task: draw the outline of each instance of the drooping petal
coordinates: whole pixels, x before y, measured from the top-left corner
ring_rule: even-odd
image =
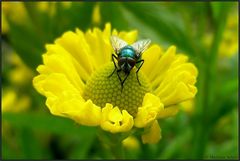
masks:
[[[140,148],[140,144],[138,139],[137,138],[133,136],[130,136],[128,137],[122,141],[123,146],[128,149],[131,150],[136,150]]]
[[[102,110],[102,117],[101,126],[103,130],[109,131],[113,133],[121,132],[125,132],[129,131],[132,127],[134,123],[133,122],[133,117],[125,110],[120,111],[118,107],[113,107],[111,104],[107,103],[105,107]]]
[[[148,143],[150,144],[154,144],[158,142],[161,138],[162,137],[161,134],[161,129],[157,121],[156,119],[147,131],[146,133],[142,135],[142,140],[144,144]]]
[[[150,93],[148,93],[144,96],[143,103],[142,107],[140,107],[138,108],[138,112],[136,118],[134,120],[134,125],[139,128],[141,128],[147,126],[153,122],[157,117],[159,114],[163,109],[164,105],[163,105],[158,97]]]
[[[175,106],[172,106],[165,108],[162,110],[161,111],[158,115],[157,118],[164,118],[173,116],[177,114],[179,110],[179,107]]]

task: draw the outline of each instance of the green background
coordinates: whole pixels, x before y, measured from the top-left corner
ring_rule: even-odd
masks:
[[[7,137],[2,131],[2,158],[7,159],[98,159],[113,158],[112,154],[108,153],[99,142],[96,132],[96,128],[77,125],[72,120],[51,115],[44,103],[46,99],[36,92],[31,83],[23,86],[16,86],[9,81],[8,72],[15,69],[5,59],[10,52],[14,50],[37,76],[36,67],[43,62],[41,56],[46,50],[44,44],[51,43],[69,29],[73,31],[78,28],[84,31],[95,26],[103,29],[106,22],[110,22],[118,31],[137,29],[139,33],[139,38],[150,38],[154,43],[158,43],[165,49],[171,45],[177,45],[177,51],[185,53],[197,67],[199,71],[197,83],[198,91],[192,113],[190,114],[182,110],[174,117],[159,121],[162,131],[162,138],[158,144],[149,145],[140,143],[140,148],[133,150],[125,149],[125,158],[132,159],[238,159],[238,105],[237,101],[238,85],[238,50],[229,57],[219,57],[219,49],[226,26],[227,19],[231,16],[238,14],[238,2],[232,2],[108,2],[99,3],[95,2],[74,2],[67,8],[61,3],[49,3],[50,8],[55,8],[55,14],[51,15],[49,11],[42,12],[37,9],[38,2],[24,2],[24,6],[29,17],[27,21],[19,24],[6,15],[9,28],[8,32],[2,32],[2,91],[6,88],[11,87],[21,94],[25,93],[31,98],[32,104],[28,111],[16,113],[10,112],[2,112],[2,123],[7,122],[9,130]],[[93,22],[92,18],[95,5],[99,5],[101,21],[97,23]],[[209,47],[201,41],[208,33],[212,34],[213,39]]]

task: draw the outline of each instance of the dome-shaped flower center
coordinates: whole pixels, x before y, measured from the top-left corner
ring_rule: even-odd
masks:
[[[95,72],[88,81],[85,88],[83,96],[85,100],[90,99],[97,105],[101,107],[104,107],[106,103],[110,103],[114,106],[118,106],[120,110],[126,109],[131,115],[135,116],[139,107],[142,106],[143,97],[146,93],[150,91],[150,86],[147,80],[141,72],[141,69],[138,73],[138,77],[141,85],[139,85],[136,75],[136,70],[134,67],[131,71],[123,86],[123,90],[121,90],[121,84],[118,77],[116,72],[110,77],[109,77],[115,68],[112,62],[105,65]],[[122,80],[125,78],[126,75],[122,70],[119,74]]]

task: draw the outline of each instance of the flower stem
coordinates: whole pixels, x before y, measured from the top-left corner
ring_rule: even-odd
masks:
[[[112,155],[113,159],[124,159],[124,152],[122,144],[123,136],[122,138],[121,134],[114,134],[102,131],[103,130],[99,130],[99,140],[102,142],[104,150],[109,151]]]
[[[113,159],[124,159],[123,147],[121,142],[117,142],[119,143],[112,144],[111,148],[112,152],[112,154],[113,154],[115,158]]]
[[[196,126],[192,128],[194,128],[194,133],[193,141],[194,141],[192,157],[190,158],[199,158],[203,159],[209,135],[211,131],[211,118],[214,113],[212,112],[214,107],[214,103],[216,100],[216,82],[217,70],[216,66],[218,50],[225,24],[225,21],[221,21],[221,22],[216,24],[216,30],[211,48],[210,53],[207,55],[208,57],[198,64],[201,76],[200,78],[199,76],[199,91],[198,95],[199,95],[197,102],[197,110],[198,110],[195,117]],[[226,19],[226,13],[227,13],[224,8],[220,13],[222,19]]]

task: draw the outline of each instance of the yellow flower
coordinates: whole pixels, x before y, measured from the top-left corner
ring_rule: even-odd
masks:
[[[238,29],[239,31],[238,24],[238,13],[236,12],[231,14],[230,14],[227,19],[226,26],[225,31],[224,29],[222,40],[220,44],[219,53],[220,56],[223,57],[230,57],[234,55],[235,54],[237,54],[238,50]]]
[[[146,128],[148,130],[144,130],[147,131],[142,135],[142,139],[143,143],[152,143],[152,144],[156,143],[160,140],[162,136],[161,135],[161,130],[157,121],[156,119],[154,122],[148,129]]]
[[[18,24],[22,24],[26,23],[26,22],[28,19],[28,17],[26,9],[23,3],[24,2],[2,2],[2,16],[3,16],[5,20],[1,21],[5,23],[1,24],[6,27],[7,27],[7,28],[3,29],[7,32],[8,31],[8,24],[6,20],[5,22],[6,18],[8,18],[10,19],[14,22]]]
[[[234,12],[230,13],[227,18],[225,29],[223,32],[222,39],[219,45],[219,53],[220,58],[231,57],[236,54],[238,53],[238,18],[238,14],[235,10]],[[208,33],[207,32],[203,38],[203,43],[209,48],[213,40],[213,33],[209,33],[211,32]]]
[[[122,110],[122,114],[118,107],[113,108],[112,105],[107,103],[105,107],[104,109],[103,107],[102,114],[101,127],[104,129],[113,133],[120,132],[124,132],[129,131],[132,127],[134,123],[133,122],[133,118],[126,110]]]
[[[10,89],[7,89],[3,90],[2,105],[2,112],[17,112],[24,111],[30,107],[31,100],[30,100],[29,96],[25,95],[23,95],[19,97],[19,94],[15,91],[14,90],[9,88]]]
[[[101,20],[100,10],[100,6],[98,2],[94,7],[93,11],[92,20],[93,24],[97,24],[96,25],[100,24]]]
[[[64,9],[68,9],[72,6],[72,2],[38,2],[36,3],[36,7],[39,11],[43,12],[47,12],[49,15],[50,16],[54,16],[56,13],[57,9],[57,5],[60,4]]]
[[[140,148],[140,144],[136,137],[132,136],[130,136],[128,137],[122,141],[123,146],[130,150],[140,149],[138,148]]]
[[[1,21],[2,27],[1,25],[2,29],[2,32],[0,32],[4,34],[7,33],[9,31],[9,27],[8,23],[6,19],[6,17],[3,11],[2,12],[1,17]]]
[[[8,75],[11,82],[12,83],[16,85],[23,85],[29,83],[30,81],[33,77],[33,71],[24,64],[24,63],[19,56],[15,53],[9,53],[9,55],[8,60],[11,65],[15,67],[13,69],[9,71]]]
[[[24,6],[24,2],[9,2],[3,1],[5,2],[2,2],[2,25],[2,33],[7,33],[9,29],[8,18],[12,20],[15,23],[20,24],[24,24],[29,22],[29,16],[26,7]],[[58,3],[62,4],[61,5],[64,9],[68,9],[72,6],[72,2],[38,2],[31,6],[31,7],[35,7],[37,12],[47,12],[49,16],[53,16],[56,14],[57,4]]]
[[[40,74],[33,79],[33,84],[37,91],[47,97],[46,104],[52,114],[70,118],[83,125],[92,126],[99,126],[103,129],[112,133],[127,132],[134,128],[135,129],[144,128],[142,139],[144,143],[155,143],[161,139],[161,130],[157,120],[158,119],[174,115],[178,110],[175,105],[183,101],[194,98],[198,88],[194,86],[198,72],[196,68],[193,64],[188,62],[188,57],[181,54],[176,54],[176,47],[172,46],[165,52],[156,44],[152,44],[143,54],[144,64],[138,74],[141,87],[136,79],[136,67],[132,69],[129,76],[125,82],[123,90],[121,92],[121,85],[117,76],[116,71],[110,78],[109,76],[115,68],[111,60],[111,55],[113,51],[109,40],[111,35],[117,35],[130,44],[137,40],[137,31],[123,32],[111,31],[111,25],[108,23],[103,31],[97,28],[89,30],[85,33],[78,29],[74,32],[69,31],[64,33],[62,37],[56,39],[55,43],[46,45],[47,51],[43,56],[43,65],[39,65],[37,70]],[[123,72],[120,72],[120,77],[125,76]]]

